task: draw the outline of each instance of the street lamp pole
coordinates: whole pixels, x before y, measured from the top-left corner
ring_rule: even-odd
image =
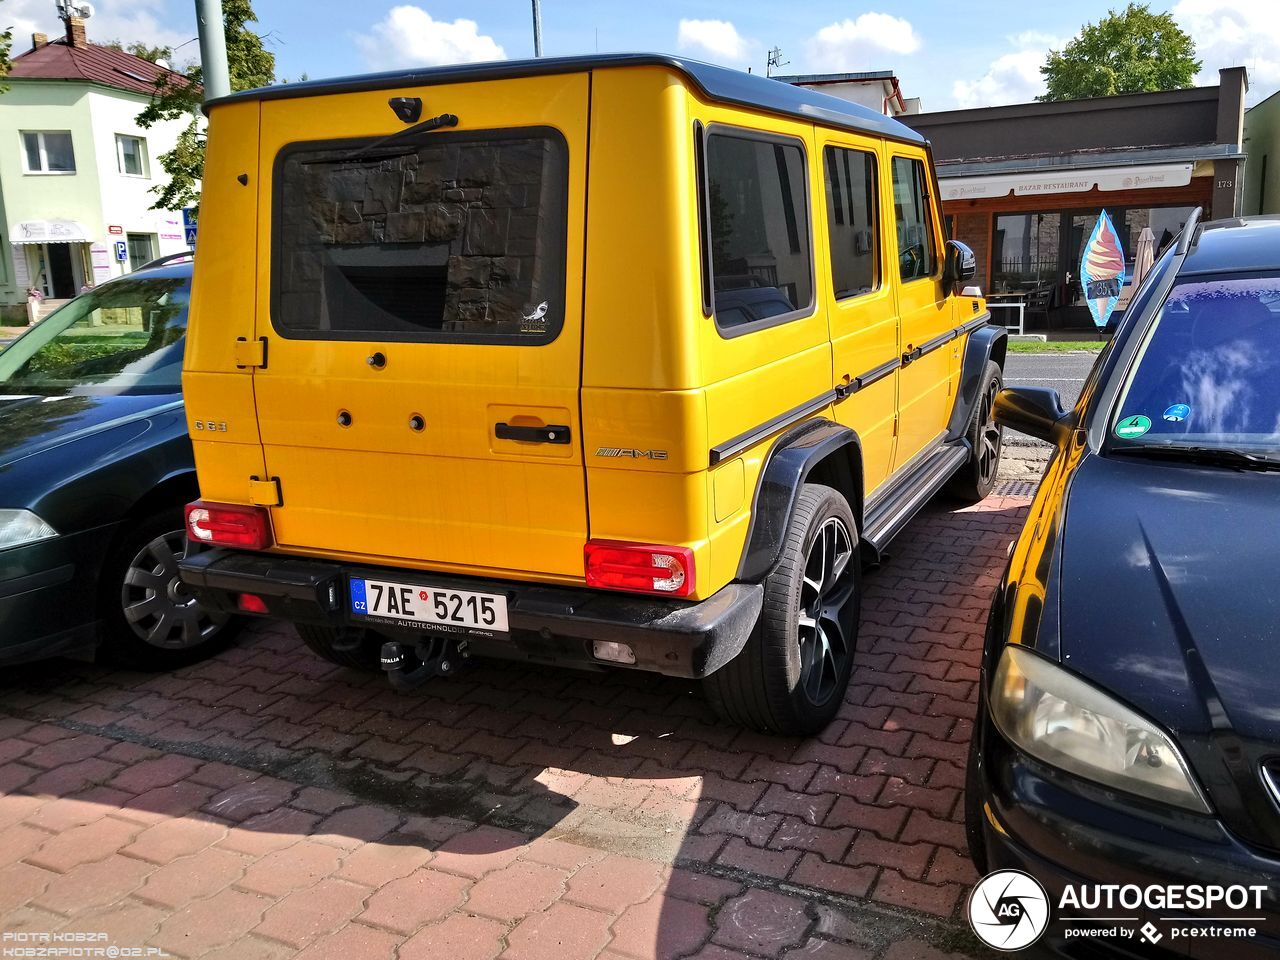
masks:
[[[195,0],[200,50],[204,97],[206,101],[231,94],[222,7],[222,0]]]
[[[532,0],[533,29],[534,43],[534,51],[535,57],[542,57],[541,19],[540,12],[540,0]]]

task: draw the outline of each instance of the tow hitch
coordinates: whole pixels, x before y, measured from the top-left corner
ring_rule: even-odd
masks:
[[[433,677],[442,677],[454,675],[469,657],[467,640],[445,637],[430,636],[412,642],[388,641],[383,644],[380,657],[382,669],[387,675],[391,686],[398,691],[408,691],[418,688]]]

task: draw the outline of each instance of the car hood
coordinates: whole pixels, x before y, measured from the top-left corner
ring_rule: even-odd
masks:
[[[1081,462],[1071,483],[1061,548],[1060,655],[1064,665],[1118,695],[1178,735],[1231,731],[1251,739],[1280,743],[1280,686],[1274,669],[1280,644],[1280,579],[1277,575],[1277,538],[1280,533],[1280,474],[1233,470],[1090,455]]]
[[[68,395],[52,397],[6,394],[0,384],[0,469],[40,452],[180,404],[180,394],[129,396],[98,396]]]

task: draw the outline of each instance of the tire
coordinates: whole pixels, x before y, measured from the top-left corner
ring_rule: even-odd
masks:
[[[947,492],[954,499],[966,505],[980,502],[990,495],[996,484],[1002,447],[1003,428],[995,423],[993,416],[995,396],[1003,386],[1001,367],[992,361],[988,361],[984,370],[982,388],[978,396],[967,433],[972,451],[971,456],[949,482]]]
[[[990,872],[984,841],[980,767],[981,759],[981,731],[985,722],[985,698],[980,692],[977,716],[974,725],[967,756],[964,803],[966,840],[970,856],[980,877]]]
[[[376,671],[380,669],[380,641],[366,630],[352,628],[340,629],[306,624],[294,624],[298,635],[310,650],[327,661],[342,667],[365,671]]]
[[[155,513],[131,525],[109,552],[99,579],[99,615],[102,622],[102,652],[107,659],[135,669],[161,671],[187,665],[206,658],[224,647],[238,628],[238,621],[225,614],[203,611],[178,576],[177,562],[185,550],[185,529],[180,507]]]
[[[834,488],[808,483],[802,489],[784,538],[782,556],[764,583],[764,599],[760,617],[740,654],[703,682],[712,709],[724,720],[767,733],[802,736],[819,732],[834,718],[842,703],[851,672],[857,634],[861,586],[861,567],[857,529],[848,502]],[[823,613],[815,618],[807,615],[818,601]]]

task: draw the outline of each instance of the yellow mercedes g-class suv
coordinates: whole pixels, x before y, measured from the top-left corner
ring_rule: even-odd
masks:
[[[638,669],[703,680],[722,716],[769,732],[812,733],[835,715],[849,678],[857,633],[861,570],[943,486],[971,501],[993,485],[1002,437],[990,414],[1007,342],[984,308],[969,249],[945,238],[927,143],[909,128],[854,104],[768,79],[660,55],[619,55],[447,67],[259,89],[212,101],[184,385],[202,499],[186,510],[190,547],[181,575],[209,607],[293,621],[309,647],[338,664],[384,669],[401,689],[456,670],[471,655],[584,667]]]

